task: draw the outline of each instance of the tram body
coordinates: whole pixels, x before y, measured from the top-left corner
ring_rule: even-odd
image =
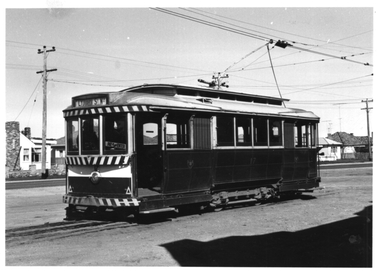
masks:
[[[83,209],[98,210],[117,210],[127,215],[172,210],[191,205],[222,207],[233,203],[245,201],[258,201],[288,193],[310,192],[319,187],[320,179],[317,160],[318,150],[318,117],[309,111],[283,107],[284,99],[196,87],[159,84],[134,87],[117,92],[97,93],[72,97],[72,105],[63,111],[66,125],[66,161],[67,169],[66,192],[62,201],[68,205],[67,216]]]

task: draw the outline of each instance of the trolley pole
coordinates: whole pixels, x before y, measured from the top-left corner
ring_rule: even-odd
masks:
[[[362,110],[366,110],[367,114],[367,126],[368,140],[369,156],[369,161],[372,161],[372,157],[371,142],[370,130],[369,119],[369,110],[374,108],[371,107],[371,108],[368,107],[368,103],[371,102],[373,102],[373,99],[368,99],[364,100],[361,101],[366,103],[366,108],[362,108]]]
[[[41,178],[47,178],[48,174],[46,168],[46,142],[47,120],[47,73],[53,71],[57,71],[57,69],[53,69],[49,70],[47,68],[47,53],[55,51],[55,47],[51,47],[53,48],[49,50],[46,50],[46,46],[43,46],[43,49],[38,49],[38,54],[43,54],[43,69],[42,71],[38,71],[37,74],[42,73],[43,79],[43,108],[42,129],[42,162],[41,166],[42,174]]]

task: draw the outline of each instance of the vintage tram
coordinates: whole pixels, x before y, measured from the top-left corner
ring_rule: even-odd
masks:
[[[110,211],[114,210],[125,215],[150,213],[173,210],[188,206],[207,206],[218,209],[235,203],[260,201],[290,193],[310,192],[319,187],[320,178],[318,167],[318,117],[309,111],[284,107],[285,99],[208,88],[163,84],[146,84],[115,92],[94,93],[73,97],[71,106],[63,111],[66,129],[66,163],[67,167],[66,192],[62,201],[67,204],[66,213],[69,218],[80,212]]]

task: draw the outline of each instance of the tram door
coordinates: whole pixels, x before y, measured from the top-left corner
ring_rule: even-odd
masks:
[[[162,141],[162,135],[161,131],[162,127],[161,121],[163,117],[161,115],[147,114],[141,113],[143,114],[136,114],[135,128],[136,134],[137,169],[138,183],[138,188],[145,188],[157,192],[161,192],[161,187],[163,176]]]

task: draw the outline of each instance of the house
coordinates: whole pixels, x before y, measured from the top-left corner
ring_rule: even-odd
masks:
[[[62,138],[57,139],[57,144],[51,146],[51,164],[54,165],[65,165],[65,137],[60,137]]]
[[[367,160],[369,157],[369,151],[368,136],[356,136],[352,133],[341,132],[337,132],[333,134],[329,134],[327,138],[338,142],[342,143],[342,147],[341,154],[342,159],[363,159]],[[373,138],[370,139],[371,151],[373,144]]]
[[[326,138],[319,138],[319,147],[323,148],[319,151],[320,154],[324,154],[319,156],[320,161],[335,161],[341,159],[341,153],[342,143],[334,141],[330,139]]]
[[[31,137],[31,129],[27,126],[21,133],[19,127],[19,123],[15,121],[10,122],[6,122],[6,165],[10,170],[15,171],[19,170],[40,169],[42,168],[42,138],[35,137]],[[58,142],[54,139],[46,139],[46,161],[45,168],[50,170],[51,166],[51,146],[56,144]]]

